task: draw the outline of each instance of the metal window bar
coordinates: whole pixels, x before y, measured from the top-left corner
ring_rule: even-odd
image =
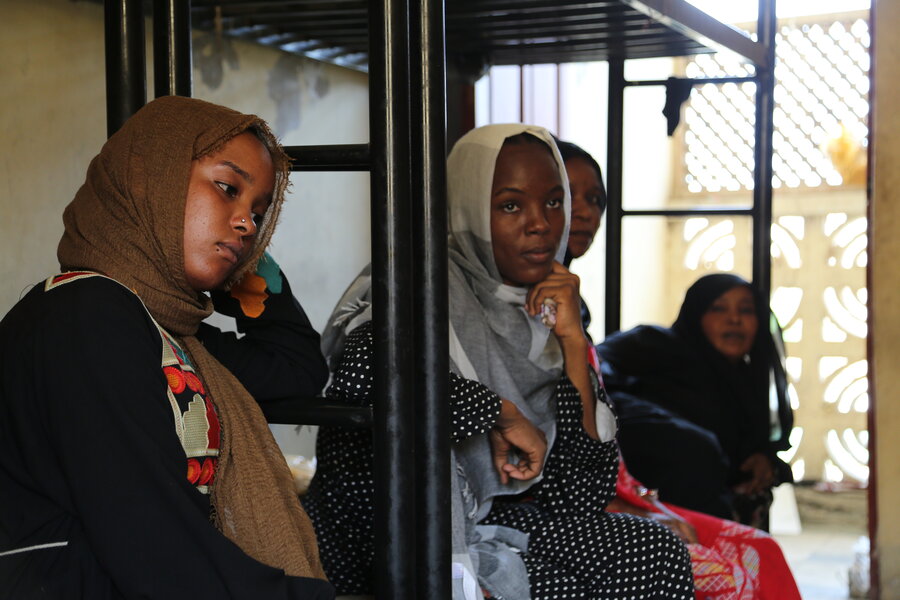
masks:
[[[354,428],[375,427],[375,478],[376,594],[377,598],[450,600],[449,445],[448,414],[446,402],[448,366],[447,327],[447,273],[445,171],[445,9],[442,0],[372,0],[369,9],[370,70],[370,144],[288,147],[295,171],[332,171],[365,170],[371,171],[372,233],[376,401],[374,410],[330,404],[323,399],[288,399],[267,403],[262,407],[270,422],[330,425]],[[146,102],[146,73],[144,47],[144,14],[141,0],[105,0],[108,136],[112,134]],[[154,79],[157,95],[191,95],[190,0],[154,0]]]
[[[624,210],[622,200],[622,170],[624,103],[624,91],[626,87],[665,85],[665,80],[626,81],[624,75],[624,60],[620,58],[609,59],[607,169],[607,189],[606,280],[605,331],[608,336],[621,328],[622,276],[622,220],[626,217],[669,216],[750,216],[753,221],[753,281],[765,298],[769,298],[771,289],[771,258],[770,254],[772,207],[772,154],[776,17],[775,0],[759,0],[757,37],[761,42],[764,51],[762,60],[754,59],[756,74],[748,77],[699,78],[691,81],[695,84],[714,84],[756,82],[756,121],[755,128],[753,205],[749,208],[712,208],[641,210]],[[634,5],[641,0],[628,0]]]

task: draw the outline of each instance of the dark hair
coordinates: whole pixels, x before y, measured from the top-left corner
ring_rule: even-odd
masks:
[[[561,156],[564,162],[576,158],[584,160],[596,173],[600,186],[601,194],[598,200],[598,205],[602,213],[606,210],[607,200],[606,192],[601,168],[594,158],[586,151],[576,144],[557,139],[556,142]]]
[[[523,132],[506,138],[505,139],[502,146],[513,145],[520,145],[529,144],[540,145],[552,154],[552,150],[548,144],[543,140],[532,134],[527,132]]]

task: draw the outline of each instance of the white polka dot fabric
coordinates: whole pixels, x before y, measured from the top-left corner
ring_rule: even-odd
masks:
[[[557,389],[558,436],[544,470],[544,479],[521,496],[495,502],[485,522],[513,527],[530,534],[529,551],[524,554],[533,600],[592,599],[688,600],[695,596],[688,551],[673,533],[657,523],[628,515],[608,513],[603,510],[614,495],[618,461],[616,441],[599,442],[588,437],[581,428],[581,403],[576,389],[564,377]],[[373,519],[372,432],[322,427],[317,440],[318,469],[303,503],[315,525],[325,572],[340,594],[364,594],[373,592]],[[354,330],[346,340],[343,356],[327,394],[333,400],[355,405],[371,404],[373,343],[371,323]],[[452,438],[455,442],[488,431],[499,414],[500,398],[479,383],[450,375]]]

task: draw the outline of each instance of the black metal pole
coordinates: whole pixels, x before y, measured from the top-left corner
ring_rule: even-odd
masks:
[[[153,46],[154,68],[154,91],[155,97],[170,95],[192,96],[191,18],[190,0],[153,0]]]
[[[413,371],[412,276],[410,222],[409,105],[408,46],[409,0],[373,0],[370,4],[370,114],[373,320],[375,344],[374,413],[375,545],[375,581],[377,598],[402,600],[415,598],[415,509]]]
[[[446,87],[444,31],[445,9],[443,0],[415,0],[411,3],[410,54],[411,123],[417,124],[411,129],[413,208],[413,226],[415,289],[414,295],[415,343],[416,450],[417,496],[416,577],[417,599],[451,600],[450,454],[448,392],[448,295],[447,262],[446,141]]]
[[[105,0],[105,48],[107,107],[107,133],[109,137],[118,130],[126,120],[146,103],[146,76],[144,18],[141,0]]]
[[[607,187],[606,232],[605,331],[607,335],[619,331],[621,318],[622,252],[622,220],[623,214],[622,191],[623,167],[624,92],[625,88],[624,63],[623,58],[610,58],[608,62],[609,71],[608,80],[608,129],[607,152]]]
[[[759,9],[757,39],[766,46],[766,65],[757,65],[756,114],[754,160],[755,160],[753,202],[754,209],[753,230],[753,282],[765,299],[769,299],[771,290],[771,250],[772,194],[772,152],[774,101],[775,38],[777,25],[775,6],[775,0],[759,0]]]
[[[679,217],[708,216],[754,216],[754,208],[726,207],[699,207],[701,208],[681,209],[652,209],[630,210],[621,210],[622,217],[641,216],[656,216]]]
[[[690,78],[679,78],[683,81],[689,81],[694,85],[704,85],[709,83],[719,85],[729,83],[737,83],[756,82],[756,76],[735,76],[733,77]],[[625,83],[626,87],[665,86],[669,80],[632,80]]]
[[[285,146],[285,150],[292,160],[291,171],[370,171],[370,149],[368,144],[343,144],[341,145]]]

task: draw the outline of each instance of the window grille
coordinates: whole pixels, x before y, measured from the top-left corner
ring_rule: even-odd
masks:
[[[773,148],[773,187],[804,188],[843,185],[846,176],[828,155],[827,146],[839,139],[858,148],[865,147],[867,136],[869,72],[869,28],[866,20],[857,18],[853,20],[783,25],[776,36],[777,53]],[[722,85],[708,84],[694,88],[684,112],[684,186],[692,193],[748,190],[753,188],[754,83],[729,83]],[[686,64],[685,75],[694,78],[751,75],[750,68],[731,55],[719,53],[694,57]]]

